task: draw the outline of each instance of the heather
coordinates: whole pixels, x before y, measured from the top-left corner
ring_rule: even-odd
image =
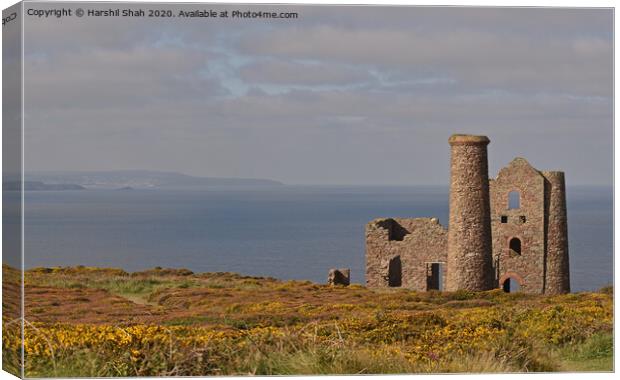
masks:
[[[551,296],[504,293],[500,290],[481,292],[418,292],[401,289],[371,290],[358,285],[332,287],[304,281],[288,281],[226,273],[195,274],[186,270],[160,269],[131,273],[116,269],[73,267],[69,268],[39,268],[25,272],[26,315],[24,348],[26,375],[31,377],[64,376],[254,375],[493,372],[612,371],[612,293],[609,287],[596,292]],[[19,323],[5,318],[3,329],[3,358],[5,368],[15,372],[19,357]],[[4,267],[5,279],[15,279],[8,268]],[[4,285],[9,294],[12,286],[9,280]]]

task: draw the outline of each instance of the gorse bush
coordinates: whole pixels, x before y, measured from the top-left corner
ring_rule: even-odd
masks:
[[[455,358],[475,358],[480,370],[551,371],[559,369],[539,359],[547,347],[560,347],[565,344],[583,341],[590,336],[611,330],[611,312],[596,298],[572,304],[570,308],[559,305],[540,310],[496,307],[463,309],[456,312],[441,310],[421,312],[414,315],[379,312],[369,318],[346,318],[342,320],[281,327],[255,327],[251,328],[182,326],[135,325],[123,327],[104,325],[44,324],[36,323],[26,326],[24,344],[27,374],[33,376],[68,375],[66,366],[87,355],[92,366],[76,367],[73,375],[86,376],[210,375],[246,373],[259,374],[387,373],[417,371],[451,371],[464,366],[456,366]],[[3,333],[4,350],[15,351],[19,350],[19,340],[11,337],[11,330]],[[585,349],[593,357],[601,356],[600,345],[595,341]],[[500,361],[490,362],[491,357]]]
[[[145,274],[140,276],[97,272],[85,289],[75,289],[76,294],[52,307],[46,295],[38,287],[28,308],[25,316],[33,316],[34,304],[49,319],[27,322],[24,329],[25,374],[31,377],[67,376],[158,376],[342,374],[457,372],[538,372],[587,369],[611,370],[612,296],[607,293],[584,293],[559,296],[514,295],[496,291],[483,292],[419,293],[403,290],[374,292],[361,287],[331,288],[304,282],[286,282],[224,274],[198,275],[160,270],[164,275]],[[142,305],[141,314],[127,316],[125,320],[114,322],[119,316],[118,310],[129,313],[126,304],[110,305],[108,320],[99,316],[96,323],[66,322],[67,316],[54,314],[56,309],[68,310],[64,302],[88,302],[81,292],[102,284],[109,286],[109,291],[141,292],[153,305]],[[19,361],[21,343],[18,323],[4,323],[3,328],[3,353],[6,363]],[[84,272],[39,272],[26,281],[31,286],[55,284],[59,273],[70,283]],[[116,280],[124,276],[132,280],[123,285]]]

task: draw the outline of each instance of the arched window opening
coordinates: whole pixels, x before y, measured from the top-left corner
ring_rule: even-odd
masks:
[[[502,287],[503,291],[508,293],[512,293],[517,292],[520,290],[520,286],[519,282],[515,279],[511,277],[509,277],[503,282]]]
[[[509,193],[508,202],[508,208],[511,209],[519,209],[520,207],[520,193],[517,191],[512,191]]]
[[[388,287],[400,287],[402,284],[402,267],[401,260],[400,256],[396,256],[390,260],[388,268]]]
[[[521,243],[520,239],[515,237],[510,240],[509,245],[510,253],[514,255],[521,255],[521,251],[522,247],[521,248]]]

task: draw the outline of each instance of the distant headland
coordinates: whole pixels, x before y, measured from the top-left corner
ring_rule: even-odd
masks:
[[[139,189],[185,187],[212,187],[235,186],[283,186],[282,182],[268,179],[244,178],[198,177],[175,172],[140,170],[120,170],[118,171],[43,171],[26,173],[26,182],[41,182],[52,185],[77,185],[87,189],[113,189],[126,188]]]
[[[82,186],[76,184],[68,183],[55,183],[51,184],[40,181],[24,181],[24,185],[23,187],[25,191],[52,191],[75,190],[85,190],[86,188]],[[3,183],[3,190],[8,191],[16,191],[20,190],[21,186],[21,182],[17,181],[8,181]]]

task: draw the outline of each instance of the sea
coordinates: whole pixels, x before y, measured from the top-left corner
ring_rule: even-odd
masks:
[[[59,191],[26,191],[24,212],[25,268],[80,265],[122,268],[130,272],[156,267],[187,268],[195,272],[234,272],[254,276],[269,276],[285,280],[309,280],[323,284],[331,267],[351,268],[352,283],[364,283],[364,226],[370,220],[381,217],[436,217],[446,226],[448,219],[448,187],[310,186],[287,186],[270,187],[103,190]],[[582,187],[567,188],[571,291],[595,290],[613,282],[613,191],[611,187]]]

